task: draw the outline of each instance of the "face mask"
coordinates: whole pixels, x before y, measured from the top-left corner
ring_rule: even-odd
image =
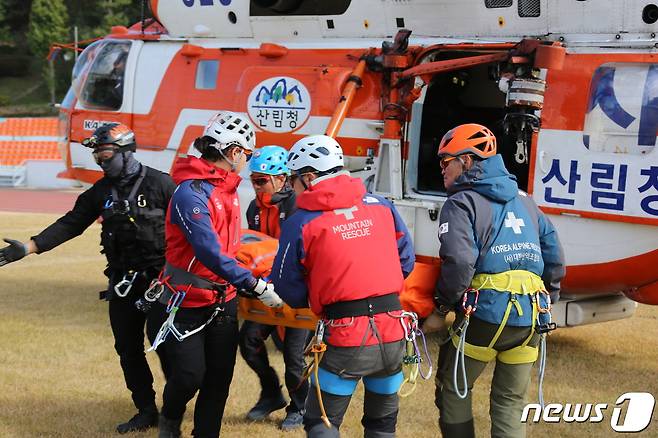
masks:
[[[106,177],[110,179],[116,179],[120,178],[123,168],[123,157],[121,153],[116,153],[111,159],[101,162],[100,166],[101,166]]]
[[[257,199],[260,204],[260,205],[268,207],[272,205],[272,194],[268,193],[261,192],[256,194]]]

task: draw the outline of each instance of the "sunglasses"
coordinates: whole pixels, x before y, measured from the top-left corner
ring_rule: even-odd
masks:
[[[270,178],[266,177],[253,177],[251,179],[251,183],[255,186],[259,186],[257,187],[263,186],[270,182]]]
[[[441,169],[446,169],[452,160],[459,159],[463,164],[464,162],[461,157],[466,156],[471,154],[463,154],[465,155],[457,156],[451,156],[445,157],[440,160],[440,165]]]
[[[314,174],[316,172],[307,172],[303,173],[294,173],[289,177],[290,179],[290,183],[293,184],[294,184],[296,180],[302,176],[310,174]]]
[[[247,162],[249,162],[252,157],[253,153],[253,151],[248,149],[243,148],[241,145],[236,142],[229,142],[228,144],[222,145],[222,143],[213,143],[209,145],[215,147],[221,151],[227,150],[231,147],[236,147],[240,149],[245,156]]]

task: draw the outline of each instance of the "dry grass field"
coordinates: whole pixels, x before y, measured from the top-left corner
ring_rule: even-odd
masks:
[[[113,432],[118,421],[127,419],[134,413],[113,347],[107,314],[107,303],[99,301],[97,292],[105,286],[103,274],[104,258],[99,252],[99,225],[94,225],[82,236],[44,255],[34,256],[0,269],[0,437],[90,437],[117,436]],[[658,307],[640,306],[635,316],[628,320],[558,331],[550,337],[545,392],[546,402],[579,403],[607,403],[611,406],[621,393],[635,391],[650,392],[658,397]],[[303,432],[283,434],[276,429],[276,422],[282,419],[284,413],[278,412],[268,423],[250,424],[243,421],[243,416],[259,396],[257,378],[239,358],[226,413],[222,436],[301,437]],[[420,382],[413,396],[403,400],[399,417],[399,437],[433,437],[438,435],[437,412],[433,404],[434,384],[430,382]],[[601,424],[541,424],[528,427],[528,437],[600,437],[615,436],[609,425],[611,408]],[[56,215],[0,213],[0,236],[26,239],[54,220]],[[488,436],[488,382],[492,371],[490,366],[475,389],[476,426],[479,436]],[[342,430],[345,437],[362,437],[360,422],[362,407],[359,392],[352,403]],[[658,436],[658,413],[654,412],[654,419],[648,429],[636,436]],[[149,353],[149,359],[157,373],[158,392],[162,389],[163,382],[155,354]],[[192,415],[188,410],[183,432],[190,436]],[[277,369],[282,370],[282,359],[279,353],[270,353]],[[536,401],[536,378],[528,399]],[[155,431],[131,436],[156,437]],[[432,350],[435,361],[436,349],[433,344]]]

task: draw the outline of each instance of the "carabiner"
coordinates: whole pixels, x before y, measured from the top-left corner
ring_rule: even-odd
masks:
[[[137,276],[140,272],[132,272],[130,271],[124,275],[121,281],[114,286],[114,290],[117,296],[122,298],[126,296],[130,291]],[[123,291],[120,290],[125,287]]]
[[[320,345],[323,341],[325,326],[324,322],[322,319],[318,319],[315,332],[315,343]]]
[[[160,297],[164,290],[165,284],[161,283],[159,279],[153,279],[149,287],[144,294],[144,298],[149,302],[154,302]]]
[[[550,294],[545,291],[541,290],[538,290],[535,294],[536,303],[538,312],[541,313],[550,313],[552,309],[552,302],[550,296]],[[543,292],[546,296],[546,307],[541,307],[541,302],[540,297]]]
[[[470,288],[464,293],[462,300],[462,307],[465,316],[469,316],[473,314],[477,309],[479,297],[479,290]],[[472,305],[471,304],[467,305],[468,297],[468,293],[475,293],[475,297],[474,301]]]
[[[167,304],[166,311],[167,313],[171,313],[173,311],[177,311],[184,299],[186,295],[186,291],[177,291],[170,299]]]

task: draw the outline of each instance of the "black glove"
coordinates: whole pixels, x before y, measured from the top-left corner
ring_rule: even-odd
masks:
[[[0,266],[3,266],[7,264],[21,259],[28,255],[28,247],[21,242],[17,240],[5,238],[3,240],[10,245],[1,249],[0,250]]]

